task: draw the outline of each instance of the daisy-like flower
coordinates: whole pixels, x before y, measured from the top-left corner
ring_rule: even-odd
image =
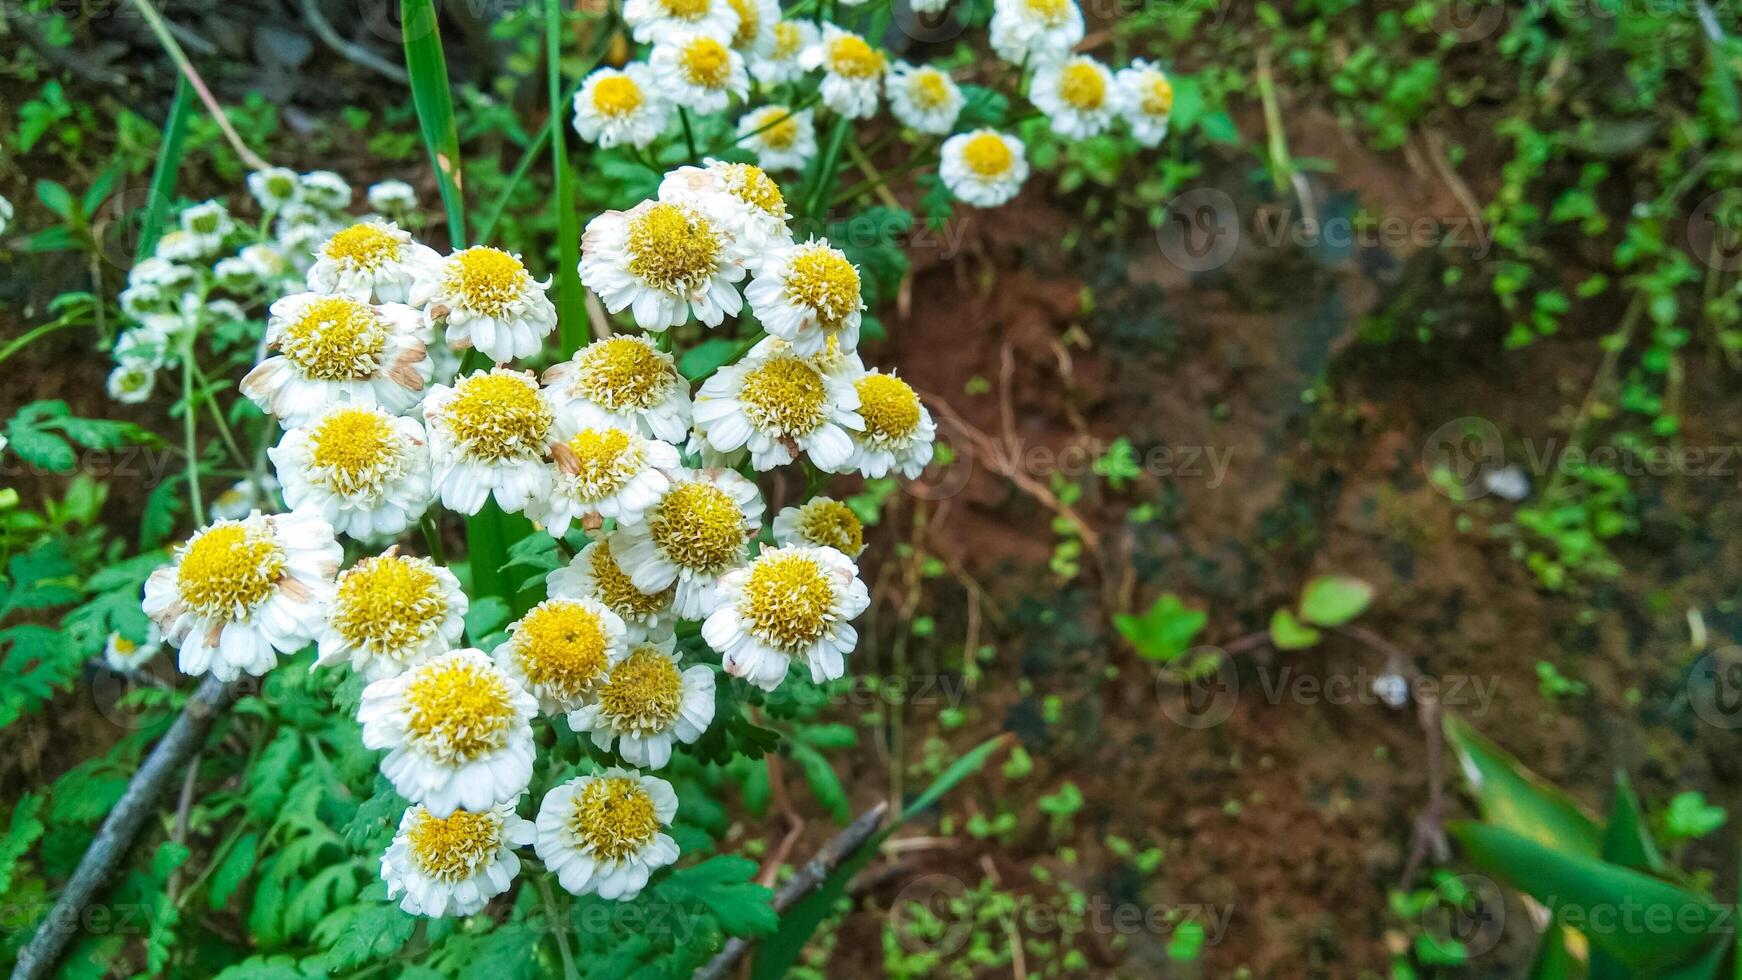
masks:
[[[403,215],[417,208],[416,194],[412,186],[402,180],[390,179],[371,185],[366,192],[366,199],[371,208],[388,214]]]
[[[243,292],[258,284],[259,278],[253,266],[238,256],[232,256],[221,259],[213,265],[213,275],[215,283],[221,288],[234,292]]]
[[[728,0],[728,4],[738,16],[739,22],[731,38],[732,47],[748,59],[765,56],[773,51],[776,45],[775,25],[780,21],[781,14],[778,0]]]
[[[936,427],[930,414],[910,385],[895,375],[872,371],[854,381],[863,428],[851,434],[858,451],[852,465],[866,478],[880,478],[893,471],[908,479],[917,478],[933,458]]]
[[[676,862],[679,852],[676,842],[662,830],[671,824],[679,804],[671,785],[661,778],[613,767],[595,775],[582,776],[555,787],[542,799],[536,821],[535,852],[566,890],[575,895],[595,894],[606,900],[630,900],[646,886],[651,872]]]
[[[824,372],[809,359],[793,351],[764,348],[734,364],[722,367],[703,384],[695,400],[696,423],[710,447],[727,454],[748,447],[753,468],[763,471],[791,463],[801,449],[815,466],[826,472],[844,472],[854,460],[854,447],[847,430],[859,428],[858,399],[851,385]]]
[[[581,138],[607,149],[622,143],[642,149],[652,143],[666,127],[670,108],[654,85],[651,69],[643,63],[633,62],[620,69],[602,67],[589,74],[573,99],[573,125]]]
[[[554,537],[566,534],[571,522],[577,521],[590,530],[596,530],[605,518],[614,518],[621,524],[637,521],[670,485],[664,471],[681,465],[677,448],[621,427],[583,427],[567,440],[551,445],[556,470],[549,494],[528,509],[528,516],[542,524]]]
[[[391,221],[368,219],[352,225],[336,233],[320,245],[307,276],[308,288],[314,292],[347,296],[364,302],[403,303],[408,299],[414,282],[428,275],[441,259],[434,250],[413,240],[411,236]]]
[[[163,233],[155,247],[155,254],[172,262],[192,263],[207,257],[212,250],[207,241],[180,228],[175,228]]]
[[[225,239],[235,231],[235,223],[223,204],[218,201],[207,201],[185,209],[179,216],[179,224],[182,231],[197,241],[202,254],[210,255],[222,250]]]
[[[739,16],[733,4],[725,0],[627,0],[623,9],[624,22],[630,26],[633,39],[645,43],[657,43],[675,36],[694,34],[705,34],[727,42],[739,28]]]
[[[820,87],[821,99],[825,105],[846,118],[866,118],[875,114],[883,79],[888,67],[886,56],[870,45],[862,36],[825,23],[821,39],[801,53],[800,64],[805,70],[824,69],[824,77]]]
[[[339,405],[301,426],[288,429],[278,445],[268,451],[288,505],[293,509],[309,508],[321,514],[338,532],[363,541],[399,535],[419,519],[432,500],[430,463],[423,424],[415,418],[391,415],[377,408]]]
[[[1066,57],[1083,39],[1085,26],[1082,12],[1075,0],[994,0],[994,12],[989,26],[990,42],[998,56],[1013,64],[1020,64],[1027,60],[1040,64]]]
[[[496,662],[508,676],[534,695],[544,713],[552,716],[575,710],[603,684],[612,664],[626,656],[626,629],[624,621],[594,597],[552,598],[543,601],[510,626],[508,638],[495,651]]]
[[[403,814],[396,835],[381,861],[381,875],[387,886],[389,899],[400,898],[400,909],[411,915],[464,917],[481,912],[491,899],[507,891],[521,866],[513,848],[532,844],[537,836],[534,824],[519,817],[510,803],[503,803],[478,811],[460,809],[438,818],[422,805],[410,806]]]
[[[833,548],[849,558],[856,560],[865,548],[863,523],[847,504],[825,496],[818,496],[803,504],[784,508],[777,514],[772,523],[773,538],[779,545],[803,545]]]
[[[941,148],[940,177],[952,194],[967,204],[987,208],[1000,206],[1016,196],[1029,173],[1023,144],[1016,137],[1004,135],[991,128],[951,136]]]
[[[820,354],[833,343],[839,350],[856,350],[864,307],[859,272],[841,251],[830,246],[826,241],[816,240],[789,246],[767,256],[744,294],[769,335],[789,342],[800,355]]]
[[[660,184],[658,195],[660,201],[692,206],[705,215],[711,225],[733,239],[744,254],[754,257],[771,248],[791,245],[790,219],[780,187],[758,165],[730,163],[709,159],[703,167],[684,166],[667,173]]]
[[[766,54],[750,57],[750,71],[765,87],[791,83],[804,76],[807,69],[800,63],[803,52],[816,44],[819,34],[817,26],[807,20],[779,20],[772,28],[772,43]]]
[[[739,244],[698,209],[690,205],[648,200],[627,211],[606,211],[590,221],[582,237],[579,276],[612,314],[630,308],[638,327],[659,332],[687,322],[692,306],[698,320],[710,327],[719,325],[727,314],[737,315],[743,303],[734,284],[745,277],[744,256]]]
[[[445,327],[447,344],[456,349],[475,348],[497,364],[538,353],[545,339],[556,327],[557,313],[547,294],[551,280],[535,281],[517,255],[487,246],[475,246],[454,253],[428,270],[411,288],[409,303],[424,310],[432,325]]]
[[[237,257],[248,264],[260,279],[269,279],[284,275],[290,270],[290,264],[278,250],[267,244],[258,243],[244,247],[237,253]]]
[[[1087,139],[1105,132],[1110,127],[1122,104],[1121,90],[1116,87],[1112,73],[1106,66],[1086,55],[1077,55],[1061,60],[1042,64],[1034,74],[1029,96],[1034,105],[1049,116],[1053,132],[1068,139]]]
[[[347,297],[299,293],[284,297],[271,304],[265,346],[278,352],[252,369],[239,385],[242,393],[287,428],[303,425],[336,403],[378,407],[397,414],[414,405],[430,378],[431,368],[417,311],[401,304],[372,305]]]
[[[722,37],[707,33],[677,34],[654,44],[648,61],[658,90],[671,102],[700,114],[719,112],[727,108],[733,96],[743,99],[748,95],[749,77],[743,56],[729,46],[730,31]]]
[[[1133,138],[1143,146],[1151,147],[1158,145],[1166,135],[1173,106],[1173,86],[1166,75],[1157,65],[1138,58],[1116,74],[1116,84],[1122,96],[1123,115],[1131,130]]]
[[[208,511],[213,520],[242,520],[255,510],[270,511],[285,509],[279,506],[278,499],[281,488],[278,480],[272,474],[263,474],[259,480],[249,477],[238,481],[212,499]]]
[[[688,383],[677,370],[672,354],[660,351],[651,339],[643,335],[618,334],[595,341],[577,351],[571,359],[549,367],[542,378],[557,405],[564,430],[572,431],[588,427],[618,427],[672,443],[683,440],[689,432],[692,415]]]
[[[918,132],[933,135],[944,135],[951,132],[965,103],[965,97],[949,74],[931,65],[915,66],[899,60],[888,75],[886,86],[892,112],[900,123]]]
[[[454,386],[435,385],[422,406],[430,439],[434,485],[445,508],[464,514],[476,514],[491,495],[506,512],[517,512],[549,492],[551,476],[549,471],[550,445],[555,440],[555,412],[548,397],[530,374],[499,368],[456,379]]]
[[[163,366],[169,353],[168,338],[158,332],[142,326],[124,332],[119,335],[112,350],[112,355],[119,364],[141,364],[154,369]]]
[[[365,747],[388,750],[381,769],[401,796],[427,807],[433,816],[446,817],[457,809],[486,810],[500,803],[511,803],[529,786],[535,750],[530,722],[538,707],[536,700],[503,672],[482,650],[465,648],[449,651],[401,673],[370,683],[363,693],[358,713]]]
[[[300,199],[316,207],[330,211],[340,211],[350,206],[354,193],[350,184],[337,174],[330,171],[318,170],[299,175],[298,181],[301,191]]]
[[[124,404],[137,404],[148,400],[154,389],[156,377],[155,370],[151,365],[141,362],[123,362],[113,369],[107,378],[106,389],[110,398]]]
[[[383,555],[364,558],[339,575],[325,628],[318,638],[316,667],[331,666],[347,662],[370,683],[398,675],[454,648],[461,638],[469,602],[453,572],[427,558],[399,555],[392,549]]]
[[[737,130],[743,146],[757,156],[759,166],[766,170],[784,170],[803,171],[817,151],[812,111],[808,109],[794,112],[784,105],[771,105],[750,112],[740,119]]]
[[[868,591],[851,559],[831,547],[788,546],[764,549],[752,564],[725,574],[719,584],[718,605],[703,623],[702,634],[707,643],[722,655],[725,671],[765,690],[774,690],[785,677],[793,660],[807,666],[814,682],[820,684],[844,675],[844,656],[856,646],[857,634],[849,622],[870,606]]]
[[[568,566],[554,570],[547,575],[547,590],[552,597],[596,599],[623,621],[632,640],[670,628],[674,621],[671,608],[674,590],[671,586],[652,593],[640,591],[618,563],[613,550],[623,547],[623,532],[614,531],[598,536],[581,550]]]
[[[200,530],[178,549],[174,563],[152,573],[145,583],[143,608],[169,642],[179,648],[179,669],[190,676],[211,673],[221,680],[232,680],[244,673],[261,676],[274,666],[280,654],[292,655],[319,635],[343,554],[330,526],[314,512],[295,512],[269,516],[255,513],[240,521],[217,521]]]
[[[631,765],[652,769],[662,768],[669,762],[674,742],[693,744],[708,728],[715,715],[715,680],[712,668],[702,664],[681,669],[673,635],[666,633],[663,637],[642,639],[613,664],[592,698],[569,713],[569,726],[577,732],[590,732],[595,745],[608,752],[615,741],[620,756]]]
[[[612,553],[638,590],[654,594],[676,585],[671,606],[678,618],[700,619],[713,609],[719,576],[745,563],[745,545],[757,533],[764,506],[755,484],[731,470],[687,470],[670,472],[671,486],[639,523],[620,530],[621,551],[613,544]]]
[[[250,173],[246,180],[249,191],[265,212],[275,212],[300,199],[302,190],[298,175],[288,168],[275,167]]]
[[[117,631],[112,631],[106,639],[103,656],[105,664],[113,671],[120,673],[132,673],[142,668],[153,659],[161,649],[162,637],[159,629],[154,622],[149,623],[145,642],[137,642]]]

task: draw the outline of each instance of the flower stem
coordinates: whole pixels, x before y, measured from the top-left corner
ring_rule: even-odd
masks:
[[[691,123],[687,108],[680,106],[679,112],[689,159],[691,163],[699,162],[696,146]]]

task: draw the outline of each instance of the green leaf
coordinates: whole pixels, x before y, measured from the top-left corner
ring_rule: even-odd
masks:
[[[704,340],[685,351],[678,359],[679,372],[687,379],[693,381],[710,374],[730,361],[741,345],[727,338],[714,337]]]
[[[1662,877],[1667,875],[1669,871],[1649,833],[1639,802],[1625,774],[1618,771],[1616,778],[1616,790],[1609,817],[1602,839],[1600,856],[1607,861]]]
[[[1542,936],[1528,976],[1528,980],[1580,980],[1582,973],[1577,962],[1567,948],[1567,930],[1560,925],[1551,923]]]
[[[418,921],[389,902],[379,901],[346,906],[327,915],[314,929],[313,938],[326,949],[327,965],[334,970],[344,970],[367,963],[383,960],[398,952],[410,938]]]
[[[1673,797],[1663,816],[1663,828],[1667,839],[1677,842],[1705,837],[1720,828],[1727,821],[1727,812],[1723,807],[1707,804],[1703,793],[1696,791],[1684,791]]]
[[[172,201],[184,147],[189,118],[192,112],[194,94],[184,78],[178,72],[175,93],[163,129],[144,214],[141,221],[135,261],[140,261],[152,254],[161,236]]]
[[[814,748],[801,742],[794,741],[789,743],[794,756],[799,763],[817,801],[826,809],[836,822],[844,825],[851,819],[850,802],[836,773],[826,758]]]
[[[485,637],[495,632],[507,623],[511,615],[511,611],[506,601],[496,596],[485,596],[471,602],[465,617],[466,633],[475,646]]]
[[[772,890],[752,882],[760,867],[754,860],[736,855],[714,856],[697,865],[677,870],[655,887],[655,895],[663,901],[699,904],[709,910],[728,934],[738,936],[766,935],[775,931],[780,922],[771,905]]]
[[[74,208],[74,200],[70,192],[62,185],[54,181],[40,178],[35,185],[37,196],[47,208],[57,216],[66,221],[73,221],[78,216]]]
[[[1366,609],[1374,595],[1373,587],[1364,581],[1350,576],[1328,575],[1312,579],[1303,590],[1300,603],[1300,618],[1308,623],[1328,627],[1341,625],[1353,619]]]
[[[260,835],[251,832],[243,835],[229,850],[210,878],[207,891],[208,907],[213,911],[221,911],[252,871],[256,862]]]
[[[1600,833],[1595,820],[1565,793],[1545,781],[1455,715],[1447,713],[1444,722],[1445,737],[1455,753],[1484,820],[1570,854],[1594,858],[1600,855]]]
[[[459,145],[451,92],[434,0],[401,0],[401,30],[404,40],[405,60],[421,135],[431,158],[448,222],[451,248],[458,249],[466,245],[466,236]]]
[[[168,476],[149,493],[140,521],[139,541],[142,550],[151,550],[159,547],[174,533],[177,515],[185,508],[183,497],[178,491],[185,480],[185,473],[177,473]]]
[[[0,894],[7,894],[18,863],[47,828],[38,815],[42,806],[42,797],[33,793],[25,793],[13,807],[7,832],[0,840]]]
[[[556,304],[561,355],[567,357],[585,344],[591,334],[590,318],[584,303],[585,293],[578,275],[580,229],[575,203],[574,173],[568,161],[566,142],[569,126],[556,128],[551,144],[557,226]],[[552,119],[563,119],[572,111],[561,85],[561,44],[564,3],[560,0],[545,0],[547,82]]]
[[[1197,635],[1207,623],[1207,613],[1189,608],[1173,593],[1164,593],[1156,599],[1148,611],[1141,615],[1118,614],[1113,617],[1115,627],[1142,657],[1149,660],[1164,663],[1170,662],[1188,649]]]
[[[1273,615],[1269,629],[1272,644],[1279,650],[1298,650],[1313,647],[1321,641],[1323,635],[1316,629],[1299,622],[1288,608],[1278,608]]]

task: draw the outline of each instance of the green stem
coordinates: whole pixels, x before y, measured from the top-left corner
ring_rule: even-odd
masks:
[[[200,477],[197,441],[197,426],[196,409],[193,403],[194,393],[194,380],[193,341],[191,331],[183,346],[183,394],[184,442],[186,453],[186,477],[188,485],[191,510],[196,526],[205,526],[203,503],[199,482]]]
[[[421,520],[420,524],[431,559],[438,565],[446,565],[446,556],[440,529],[433,510],[426,513]]]
[[[822,212],[824,205],[832,200],[830,193],[833,187],[843,146],[851,128],[852,121],[844,116],[837,116],[831,131],[825,154],[819,159],[817,177],[810,196],[805,213],[806,217],[819,220],[826,217]]]
[[[560,73],[560,40],[563,15],[561,0],[546,0],[546,59],[551,123],[549,127],[558,224],[558,267],[556,274],[559,343],[563,356],[568,356],[584,344],[591,331],[578,272],[579,254],[579,231],[573,177],[568,161],[565,133],[553,125],[564,116]]]
[[[689,159],[691,163],[699,162],[696,146],[691,123],[687,108],[679,105],[679,112]]]
[[[0,364],[38,339],[58,330],[74,325],[78,322],[70,318],[63,317],[32,329],[0,349]]]
[[[193,364],[193,373],[202,391],[202,400],[208,408],[214,422],[217,426],[222,440],[238,467],[245,470],[250,466],[247,456],[240,448],[239,444],[215,399],[204,397],[203,393],[210,390],[210,382],[198,365]]]
[[[212,94],[161,17],[148,0],[132,0],[161,45],[205,106],[224,136],[243,163],[253,170],[265,170],[269,165],[245,144]]]

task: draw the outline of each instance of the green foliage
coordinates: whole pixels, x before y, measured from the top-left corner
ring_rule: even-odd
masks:
[[[1123,636],[1144,659],[1164,664],[1172,662],[1187,650],[1207,623],[1207,612],[1187,607],[1178,596],[1172,593],[1162,593],[1142,615],[1116,614],[1112,622]]]

